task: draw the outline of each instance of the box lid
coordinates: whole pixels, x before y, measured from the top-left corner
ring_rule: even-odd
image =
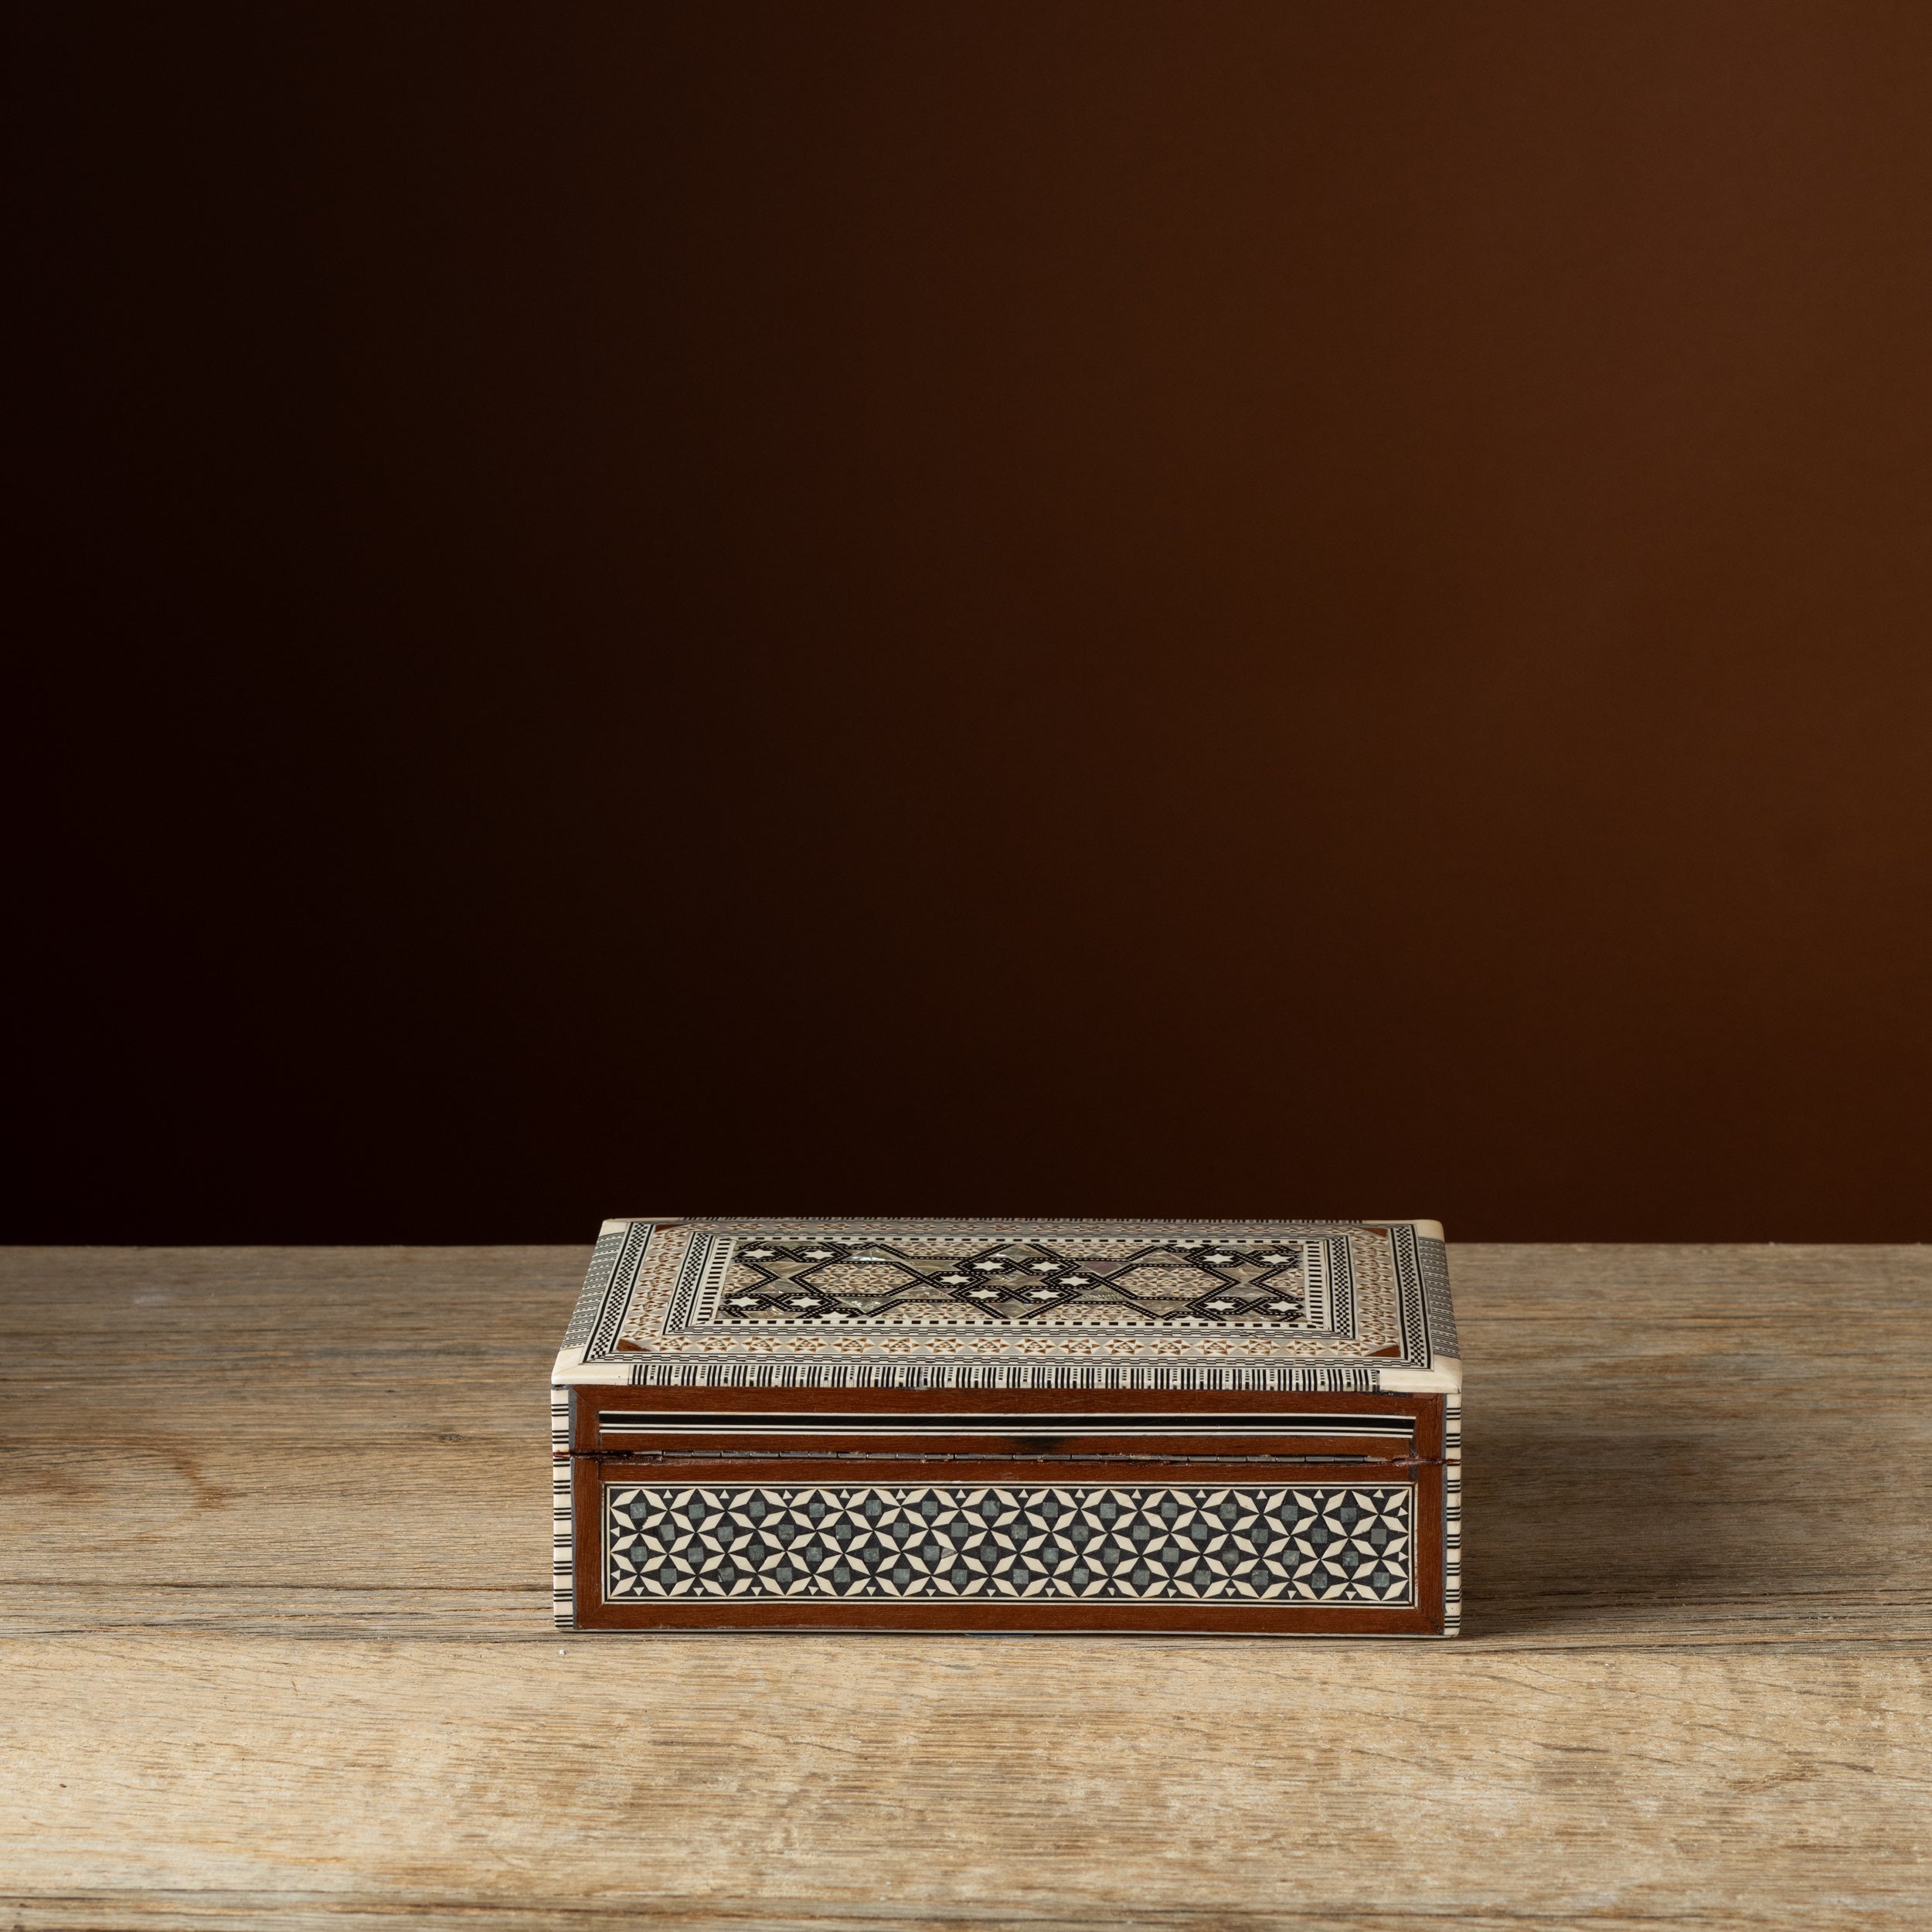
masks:
[[[554,1369],[558,1383],[777,1387],[1089,1387],[1449,1392],[1460,1388],[1461,1374],[1441,1228],[1435,1221],[917,1220],[658,1217],[607,1220]]]

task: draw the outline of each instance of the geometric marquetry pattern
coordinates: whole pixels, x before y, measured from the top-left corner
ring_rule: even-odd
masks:
[[[1408,1484],[1367,1486],[697,1485],[606,1485],[606,1600],[806,1598],[1157,1600],[1231,1605],[1275,1600],[1406,1605],[1413,1602],[1410,1556],[1415,1491]]]
[[[944,1260],[927,1259],[912,1244],[835,1236],[787,1243],[772,1239],[741,1241],[712,1321],[727,1324],[866,1324],[895,1315],[1037,1325],[1117,1314],[1142,1325],[1294,1326],[1304,1320],[1309,1307],[1302,1241],[1216,1243],[1203,1236],[1113,1243],[1114,1253],[1101,1255],[1094,1245],[1013,1238],[951,1247]]]

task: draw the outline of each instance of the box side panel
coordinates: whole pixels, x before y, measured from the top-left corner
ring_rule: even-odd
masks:
[[[622,1367],[600,1370],[594,1366],[608,1351],[655,1226],[648,1220],[611,1220],[603,1223],[580,1295],[556,1359],[552,1380],[624,1378],[628,1370]]]
[[[1445,1242],[1438,1237],[1432,1238],[1418,1233],[1415,1239],[1416,1257],[1421,1282],[1430,1358],[1460,1360],[1461,1354],[1454,1313]]]
[[[1444,1427],[1444,1580],[1443,1636],[1451,1637],[1460,1634],[1463,1589],[1461,1499],[1462,1496],[1461,1403],[1460,1393],[1446,1396]]]
[[[573,1470],[570,1448],[572,1392],[566,1386],[551,1386],[551,1444],[553,1480],[553,1583],[554,1621],[560,1630],[576,1628],[573,1550]]]

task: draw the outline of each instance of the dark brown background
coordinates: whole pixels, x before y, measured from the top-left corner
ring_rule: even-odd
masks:
[[[10,11],[16,264],[26,265],[11,600],[32,675],[9,725],[19,859],[10,1239],[587,1240],[602,1214],[668,1211],[1434,1214],[1469,1238],[1923,1238],[1932,859],[1932,7],[1910,4],[1413,5],[22,5]]]

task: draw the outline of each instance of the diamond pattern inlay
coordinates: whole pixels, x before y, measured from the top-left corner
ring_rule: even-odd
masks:
[[[769,1597],[1151,1600],[1230,1604],[1282,1600],[1407,1606],[1413,1602],[1410,1559],[1414,1488],[1407,1484],[1291,1488],[1258,1485],[1194,1487],[649,1485],[606,1484],[606,1597],[609,1601]]]

